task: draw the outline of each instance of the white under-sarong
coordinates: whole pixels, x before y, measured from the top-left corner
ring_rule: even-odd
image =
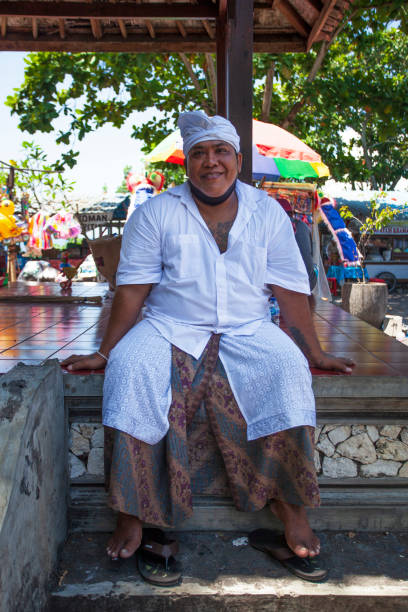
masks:
[[[247,424],[247,439],[252,440],[297,426],[315,426],[315,403],[311,385],[312,379],[307,360],[292,340],[273,323],[264,322],[252,336],[234,336],[226,334],[221,335],[219,354],[237,403]],[[169,428],[168,415],[171,402],[171,345],[148,320],[143,320],[132,328],[111,351],[106,369],[103,396],[103,424],[124,432],[149,444],[155,444],[165,436]]]

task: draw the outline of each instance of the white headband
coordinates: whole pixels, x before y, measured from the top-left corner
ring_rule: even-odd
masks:
[[[178,124],[183,140],[183,152],[186,158],[191,148],[197,143],[209,140],[220,140],[230,144],[235,150],[237,154],[240,150],[240,139],[233,124],[228,120],[221,116],[216,115],[212,117],[207,116],[204,112],[200,111],[184,112],[179,117]]]

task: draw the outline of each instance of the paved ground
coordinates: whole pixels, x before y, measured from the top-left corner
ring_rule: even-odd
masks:
[[[398,315],[403,317],[403,324],[408,327],[408,289],[398,289],[397,291],[389,295],[387,314],[394,315]]]
[[[388,305],[386,315],[393,315],[402,316],[403,320],[403,328],[406,334],[408,334],[408,289],[399,287],[397,290],[390,294],[388,298]],[[341,306],[341,297],[336,297],[333,301],[334,304]],[[405,344],[408,341],[404,341]]]

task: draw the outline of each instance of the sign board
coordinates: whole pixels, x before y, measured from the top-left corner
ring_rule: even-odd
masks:
[[[389,235],[399,235],[403,234],[407,235],[408,233],[408,223],[404,222],[403,224],[399,225],[389,225],[385,227],[380,230],[376,230],[374,234]]]
[[[107,212],[100,212],[78,213],[75,215],[81,225],[85,230],[89,230],[95,227],[100,226],[107,226],[111,222],[113,215],[113,211]]]

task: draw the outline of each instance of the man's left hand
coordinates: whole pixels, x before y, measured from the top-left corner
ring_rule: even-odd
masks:
[[[337,357],[328,353],[322,352],[319,358],[309,364],[313,367],[326,370],[332,370],[350,374],[355,363],[351,358],[343,357]]]

